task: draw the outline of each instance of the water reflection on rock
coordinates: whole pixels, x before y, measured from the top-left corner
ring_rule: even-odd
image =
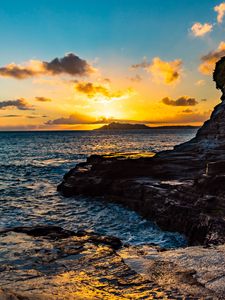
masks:
[[[1,266],[0,270],[1,282],[0,299],[90,299],[104,299],[109,300],[134,299],[219,299],[208,289],[193,277],[194,272],[191,273],[189,268],[183,264],[181,273],[182,251],[184,257],[186,249],[180,251],[177,255],[173,250],[173,260],[170,253],[153,246],[123,247],[119,239],[87,232],[74,232],[55,227],[22,227],[0,232],[0,258]],[[155,265],[159,264],[158,273]],[[143,261],[145,268],[140,267]]]

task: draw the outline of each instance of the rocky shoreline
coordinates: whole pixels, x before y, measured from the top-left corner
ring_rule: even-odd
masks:
[[[225,221],[224,214],[225,210],[224,191],[224,175],[208,175],[204,174],[198,177],[176,178],[164,177],[164,174],[161,179],[148,175],[146,170],[141,171],[144,166],[148,165],[151,173],[151,165],[155,163],[154,158],[128,158],[121,155],[118,157],[108,156],[91,156],[86,163],[79,164],[66,175],[62,184],[58,185],[58,190],[65,196],[70,196],[78,194],[82,194],[92,196],[103,196],[105,200],[120,203],[136,211],[146,218],[154,221],[164,230],[179,232],[185,234],[190,245],[198,245],[221,244],[225,242]],[[178,170],[178,167],[174,166],[174,168]]]
[[[36,300],[49,299],[60,300],[64,299],[91,300],[152,299],[165,299],[189,300],[202,299],[207,300],[224,299],[225,289],[225,278],[224,274],[225,260],[225,247],[221,246],[207,248],[199,247],[194,247],[172,250],[165,250],[153,245],[149,245],[134,247],[122,245],[119,239],[107,236],[101,236],[88,231],[78,232],[69,231],[55,226],[38,226],[34,227],[18,227],[0,231],[0,259],[1,263],[0,272],[1,279],[0,290],[0,300]],[[7,250],[3,245],[7,245]]]
[[[185,291],[184,281],[193,287],[196,277],[196,273],[206,276],[204,280],[197,281],[204,286],[215,292],[214,297],[225,298],[225,270],[222,255],[219,259],[217,254],[223,252],[225,241],[225,100],[224,81],[225,57],[217,62],[213,77],[216,85],[222,92],[221,103],[216,106],[210,118],[198,131],[195,138],[183,144],[175,146],[173,150],[163,151],[156,154],[122,154],[92,155],[83,163],[79,164],[65,175],[63,181],[58,187],[58,191],[68,197],[80,194],[92,196],[102,196],[105,200],[120,203],[136,211],[146,218],[155,221],[162,229],[182,233],[186,235],[190,247],[165,253],[166,260],[171,267],[164,273],[160,268],[163,259],[161,254],[157,266],[160,274],[165,274],[166,278],[173,278],[177,276],[176,268],[182,265],[186,271],[192,266],[196,270],[180,282],[179,286]],[[148,255],[148,251],[143,253],[142,260],[142,272],[145,267],[152,263],[152,257],[159,257],[155,254]],[[206,299],[206,295],[200,293],[196,299]],[[154,267],[149,273],[154,277]],[[214,273],[215,277],[210,279],[210,274]],[[190,252],[193,256],[189,261]]]

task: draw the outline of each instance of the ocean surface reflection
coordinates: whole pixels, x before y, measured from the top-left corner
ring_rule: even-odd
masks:
[[[196,131],[195,129],[180,129],[164,131],[156,129],[150,133],[144,131],[120,132],[98,132],[94,131],[64,132],[0,132],[0,199],[1,203],[0,210],[0,227],[10,227],[22,225],[46,224],[56,224],[68,229],[84,229],[93,230],[103,234],[115,235],[123,240],[123,242],[132,244],[155,243],[165,247],[176,247],[182,245],[185,241],[180,234],[163,232],[150,222],[145,220],[132,211],[115,204],[105,202],[100,199],[93,199],[82,197],[64,198],[56,192],[56,187],[65,173],[77,163],[84,161],[88,155],[99,153],[122,152],[156,152],[161,150],[170,149],[176,144],[186,141],[193,137]]]

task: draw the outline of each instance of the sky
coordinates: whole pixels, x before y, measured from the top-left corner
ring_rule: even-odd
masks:
[[[114,121],[120,122],[143,123],[153,126],[170,125],[200,125],[208,119],[215,105],[220,102],[220,91],[216,90],[215,84],[212,80],[212,74],[216,61],[225,54],[225,2],[210,0],[199,1],[191,0],[106,0],[35,0],[1,0],[0,11],[0,130],[68,130],[93,129]]]

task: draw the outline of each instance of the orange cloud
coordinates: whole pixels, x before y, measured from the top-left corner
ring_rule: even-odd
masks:
[[[181,78],[182,64],[182,60],[178,59],[171,61],[165,61],[158,57],[154,57],[151,63],[148,63],[145,59],[142,63],[136,64],[131,66],[132,69],[142,68],[152,75],[155,80],[158,81],[158,80],[162,81],[166,84],[173,84],[177,82]]]
[[[164,61],[159,58],[160,57],[155,57],[152,62],[153,63],[149,66],[148,70],[156,79],[158,78],[163,79],[164,83],[169,84],[176,82],[180,79],[181,75],[182,60],[178,59],[177,59],[173,61]]]
[[[185,113],[193,113],[193,110],[189,109],[186,109],[181,112]]]
[[[35,97],[35,100],[41,102],[51,102],[52,100],[52,99],[44,97]]]
[[[89,98],[93,98],[96,100],[101,100],[99,101],[106,100],[118,100],[125,99],[132,95],[134,93],[131,88],[124,91],[115,91],[117,92],[111,91],[111,89],[106,86],[89,82],[79,82],[75,85],[75,89],[79,92],[84,94]]]
[[[217,21],[218,23],[222,23],[223,22],[223,18],[225,13],[225,4],[224,2],[214,7],[214,11],[217,12]]]
[[[213,25],[209,23],[202,24],[198,22],[196,22],[191,28],[192,34],[196,37],[202,37],[206,35],[208,33],[212,31]]]
[[[50,75],[52,76],[62,74],[66,74],[72,76],[84,76],[89,75],[96,71],[87,61],[80,58],[74,54],[71,53],[66,55],[62,58],[56,58],[49,62],[33,60],[29,61],[25,66],[17,65],[13,63],[0,68],[0,76],[5,77],[10,77],[18,79],[24,79],[37,76],[44,75]]]
[[[208,54],[201,57],[201,61],[202,61],[199,67],[199,71],[205,75],[211,75],[215,67],[216,62],[222,57],[225,56],[225,42],[221,42],[216,50],[209,52]]]

